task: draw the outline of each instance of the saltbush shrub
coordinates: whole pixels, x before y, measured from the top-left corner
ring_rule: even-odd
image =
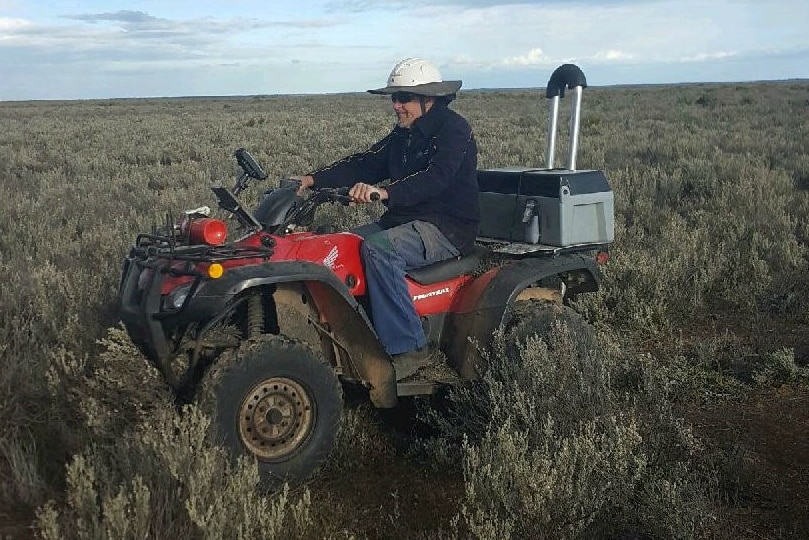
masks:
[[[210,419],[191,404],[178,411],[166,386],[147,365],[121,329],[113,327],[102,342],[102,351],[92,365],[64,355],[55,362],[50,376],[54,388],[69,389],[63,400],[72,407],[65,413],[88,437],[89,442],[69,460],[66,473],[66,489],[64,505],[53,500],[40,507],[37,523],[41,536],[48,539],[203,538],[212,539],[306,537],[314,534],[308,491],[304,490],[292,494],[286,485],[278,494],[261,493],[256,463],[245,459],[233,464],[225,450],[210,439]]]
[[[662,377],[648,358],[631,356],[606,336],[599,337],[598,345],[582,355],[581,336],[571,333],[566,325],[558,324],[548,336],[532,336],[519,344],[519,355],[511,354],[512,344],[506,333],[497,333],[492,351],[486,353],[487,369],[476,385],[451,391],[446,413],[427,414],[443,440],[456,441],[455,448],[463,455],[462,466],[465,482],[465,497],[455,532],[461,537],[487,538],[581,538],[639,533],[663,537],[694,537],[709,524],[710,480],[700,462],[700,445],[683,421],[674,414]],[[422,445],[422,449],[441,448],[439,457],[447,455],[446,444]]]

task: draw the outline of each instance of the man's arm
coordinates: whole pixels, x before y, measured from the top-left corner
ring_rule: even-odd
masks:
[[[374,184],[389,177],[388,164],[388,154],[394,133],[392,131],[388,136],[377,142],[364,152],[351,155],[313,172],[306,176],[311,177],[313,183],[309,187],[346,187],[351,186],[358,182],[364,182]]]

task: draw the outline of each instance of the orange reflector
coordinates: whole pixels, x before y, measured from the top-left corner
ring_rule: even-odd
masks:
[[[208,268],[208,276],[213,279],[217,279],[221,277],[224,273],[224,269],[222,265],[218,263],[212,263]]]
[[[605,264],[609,261],[610,257],[609,252],[605,252],[601,251],[603,252],[598,252],[595,257],[596,262],[601,265]]]
[[[227,226],[223,221],[211,218],[193,219],[189,226],[189,239],[192,244],[204,243],[210,245],[219,245],[225,242],[227,235]]]

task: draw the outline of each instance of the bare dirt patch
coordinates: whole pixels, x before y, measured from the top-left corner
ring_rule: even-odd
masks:
[[[697,436],[707,445],[710,459],[715,459],[719,481],[720,506],[718,510],[717,538],[809,538],[809,387],[805,381],[780,384],[776,381],[757,385],[750,379],[752,359],[734,359],[730,353],[723,364],[730,367],[729,375],[745,381],[747,387],[722,399],[695,399],[681,405],[681,413],[692,426]],[[796,366],[809,365],[809,327],[806,323],[772,316],[751,317],[728,311],[713,314],[706,320],[685,332],[691,342],[723,336],[748,355],[760,357],[775,350],[784,348],[793,350]]]
[[[327,523],[341,523],[344,530],[352,532],[362,538],[393,539],[426,537],[429,532],[448,528],[450,521],[458,512],[462,503],[464,486],[461,475],[438,474],[408,460],[391,458],[366,469],[362,469],[348,475],[319,478],[310,488],[314,506],[330,510],[334,514],[320,517]]]
[[[27,540],[36,538],[33,529],[31,528],[34,517],[30,511],[14,509],[4,509],[0,511],[0,539],[5,540]]]
[[[725,502],[720,509],[718,530],[723,538],[809,538],[809,388],[792,384],[779,387],[752,391],[741,399],[696,407],[688,412],[686,416],[700,438],[726,457],[720,476]]]

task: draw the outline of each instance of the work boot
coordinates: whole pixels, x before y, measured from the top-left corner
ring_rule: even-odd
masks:
[[[431,352],[428,346],[403,353],[391,355],[396,375],[396,380],[400,381],[417,372],[421,368],[431,364]]]

